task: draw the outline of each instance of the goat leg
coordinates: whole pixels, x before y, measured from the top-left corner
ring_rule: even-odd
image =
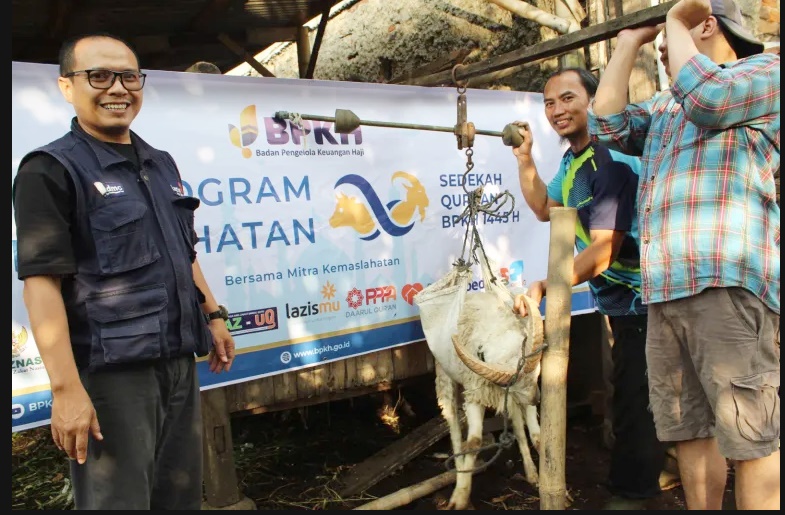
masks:
[[[485,411],[485,407],[480,404],[467,402],[463,405],[467,421],[467,440],[463,449],[464,454],[462,466],[458,470],[456,478],[456,485],[446,509],[464,510],[470,507],[470,498],[473,470],[477,460],[477,453],[482,445],[482,430]]]
[[[514,433],[516,437],[523,462],[524,473],[528,483],[537,488],[539,479],[537,468],[532,458],[526,433],[525,427],[524,416],[518,408],[510,412]]]
[[[525,421],[532,444],[539,454],[540,450],[540,427],[538,419],[537,405],[527,405],[525,408]]]
[[[437,363],[435,369],[436,380],[435,385],[437,400],[440,407],[442,415],[448,424],[453,455],[459,453],[462,447],[463,435],[459,415],[458,390],[458,386],[443,370]],[[463,462],[462,456],[456,456],[454,462],[456,468],[461,469]]]

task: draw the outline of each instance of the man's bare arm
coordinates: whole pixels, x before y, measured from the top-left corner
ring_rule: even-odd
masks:
[[[88,432],[92,432],[93,436],[99,440],[103,439],[93,405],[81,382],[71,346],[67,317],[61,291],[61,282],[58,278],[46,276],[32,276],[24,279],[23,297],[30,321],[34,339],[49,377],[53,400],[51,422],[52,437],[57,447],[65,451],[70,458],[84,464],[87,457]]]
[[[683,66],[691,59],[700,53],[689,31],[705,21],[711,14],[711,8],[709,0],[682,0],[669,10],[666,20],[666,34],[671,77],[677,77]]]
[[[625,232],[621,231],[609,230],[590,230],[591,243],[581,252],[575,257],[572,282],[573,286],[589,280],[606,271],[615,260],[624,238]]]
[[[642,27],[634,29],[627,29],[620,32],[617,37],[617,45],[601,77],[592,107],[594,114],[598,116],[606,116],[619,113],[625,109],[628,99],[629,80],[636,61],[638,50],[644,44],[652,42],[661,29],[662,25],[655,27]]]
[[[513,149],[513,153],[517,160],[520,188],[526,202],[539,221],[549,222],[549,208],[558,207],[563,205],[551,199],[547,196],[547,187],[539,175],[531,153],[533,140],[530,128],[526,122],[515,122],[519,129],[523,142],[519,147]]]

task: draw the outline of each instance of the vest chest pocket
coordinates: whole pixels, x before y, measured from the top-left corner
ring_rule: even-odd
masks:
[[[108,364],[125,363],[158,358],[164,345],[167,324],[164,311],[169,299],[164,284],[145,287],[111,292],[88,298],[86,302],[87,311],[91,320],[92,332],[92,357],[102,356],[103,362]]]
[[[142,202],[134,200],[119,202],[113,202],[92,211],[89,215],[100,271],[106,274],[116,274],[139,268],[160,259],[160,253],[151,236],[144,226],[143,219],[147,211],[147,206]]]

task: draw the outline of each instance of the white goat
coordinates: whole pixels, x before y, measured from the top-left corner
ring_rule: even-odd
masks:
[[[494,409],[498,414],[504,414],[505,385],[514,377],[522,352],[538,351],[542,344],[542,322],[538,307],[526,296],[527,312],[535,315],[521,318],[495,294],[483,292],[466,295],[458,325],[458,334],[453,337],[454,349],[461,365],[436,363],[436,394],[443,415],[449,425],[452,446],[454,454],[467,453],[455,457],[455,467],[458,472],[455,488],[446,509],[466,509],[469,505],[473,469],[476,463],[477,451],[481,446],[483,422],[486,408]],[[535,487],[538,483],[538,472],[531,455],[525,429],[527,425],[530,440],[538,450],[540,430],[536,406],[540,400],[537,382],[540,370],[540,354],[536,353],[525,362],[516,382],[509,389],[507,412],[522,456],[526,480]],[[468,429],[464,444],[459,416],[459,397],[461,393]],[[530,342],[522,342],[522,333],[528,337]]]

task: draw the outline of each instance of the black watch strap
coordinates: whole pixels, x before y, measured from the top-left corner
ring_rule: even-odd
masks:
[[[210,313],[206,315],[208,322],[214,320],[219,319],[228,320],[228,311],[226,307],[219,305],[219,309]]]

